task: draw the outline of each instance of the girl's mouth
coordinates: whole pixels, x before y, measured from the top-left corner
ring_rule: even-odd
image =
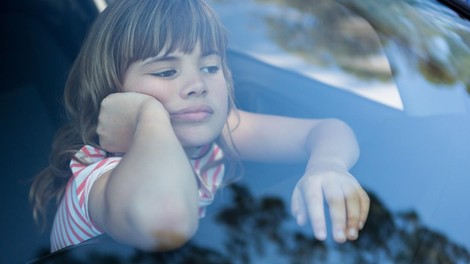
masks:
[[[182,109],[177,111],[170,114],[172,121],[183,122],[201,122],[207,119],[214,113],[213,109],[209,106],[205,105],[200,105],[196,106],[193,106],[185,108]]]

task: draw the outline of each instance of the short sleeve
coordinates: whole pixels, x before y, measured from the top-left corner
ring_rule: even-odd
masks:
[[[90,146],[84,146],[77,153],[70,163],[70,167],[73,174],[66,187],[64,195],[56,213],[52,229],[51,238],[51,250],[52,252],[70,245],[74,245],[94,237],[103,233],[92,221],[89,214],[88,201],[93,184],[106,172],[116,167],[120,161],[122,157],[107,157],[106,152],[98,148]],[[199,216],[204,217],[207,206],[212,203],[215,194],[222,182],[225,171],[224,164],[220,161],[223,157],[223,153],[221,148],[214,143],[208,153],[201,158],[194,160],[190,160],[196,174],[199,187]]]
[[[106,153],[102,150],[89,146],[84,146],[75,156],[70,165],[73,175],[67,184],[63,199],[60,204],[54,220],[51,236],[51,252],[61,248],[79,243],[103,233],[92,222],[89,215],[88,204],[88,198],[94,182],[107,171],[116,167],[121,158],[119,157],[106,157]]]

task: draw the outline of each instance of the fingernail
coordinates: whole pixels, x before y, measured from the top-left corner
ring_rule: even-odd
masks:
[[[348,231],[348,235],[350,239],[356,239],[358,237],[358,233],[356,229],[354,228],[350,228]]]
[[[326,238],[326,234],[325,230],[317,230],[316,233],[316,238],[319,240],[325,240]]]
[[[346,239],[345,234],[343,230],[339,230],[338,232],[337,230],[336,237],[337,241],[340,242],[344,242]]]
[[[362,230],[364,226],[364,222],[362,221],[360,221],[359,224],[359,229]]]

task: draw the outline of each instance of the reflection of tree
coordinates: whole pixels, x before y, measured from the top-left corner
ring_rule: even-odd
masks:
[[[117,254],[105,250],[100,251],[100,244],[93,244],[84,252],[80,252],[81,247],[76,247],[74,254],[62,254],[61,258],[35,263],[71,263],[75,264],[88,263],[167,263],[176,264],[193,263],[216,264],[231,263],[376,263],[470,263],[470,254],[465,248],[455,244],[443,235],[432,230],[422,224],[417,214],[413,211],[394,214],[389,211],[373,193],[369,193],[371,200],[371,207],[368,220],[357,241],[340,244],[317,241],[310,232],[306,233],[296,228],[288,214],[283,200],[278,197],[271,196],[258,198],[252,195],[248,188],[242,185],[235,184],[230,187],[233,195],[233,203],[219,212],[215,217],[216,223],[220,224],[224,232],[225,250],[217,250],[197,245],[193,241],[178,250],[164,253],[150,253],[137,251],[125,258],[119,258]],[[115,253],[119,253],[119,247],[115,247]],[[105,244],[113,243],[109,238]]]
[[[183,264],[187,263],[196,264],[227,264],[232,263],[228,257],[219,252],[210,249],[197,246],[192,243],[188,243],[188,244],[178,250],[170,252],[159,254],[153,254],[141,251],[140,251],[131,259],[130,263],[143,263],[174,264]]]
[[[128,264],[132,263],[147,264],[227,264],[233,263],[229,258],[220,252],[211,249],[198,246],[193,243],[189,243],[177,250],[163,253],[151,253],[133,249],[115,242],[107,237],[103,237],[99,243],[75,246],[65,251],[55,253],[48,257],[40,259],[30,264],[87,264],[91,263],[96,264]],[[127,252],[132,253],[122,253],[122,251]]]
[[[276,259],[279,264],[283,258],[288,263],[411,263],[470,263],[470,254],[465,248],[455,244],[444,236],[426,227],[421,223],[417,214],[412,211],[392,215],[373,193],[370,193],[371,201],[371,208],[368,221],[357,241],[340,245],[316,241],[311,234],[306,234],[288,227],[288,215],[283,201],[275,197],[265,197],[258,199],[252,196],[246,187],[234,184],[231,188],[234,194],[234,204],[220,212],[217,218],[218,222],[228,230],[226,238],[226,249],[234,263],[254,263],[255,258]],[[270,256],[265,256],[268,251]]]
[[[331,0],[317,0],[313,1],[295,0],[258,0],[258,1],[275,3],[284,7],[288,10],[290,15],[284,13],[273,13],[265,18],[271,36],[275,42],[287,51],[298,55],[314,64],[339,66],[347,72],[355,74],[359,77],[389,80],[391,76],[387,66],[377,67],[377,60],[380,56],[381,47],[378,37],[366,21]],[[386,63],[385,60],[378,60],[382,63]]]
[[[284,225],[288,218],[288,214],[283,201],[276,197],[265,197],[261,199],[255,199],[245,186],[237,185],[232,185],[233,196],[234,203],[231,207],[227,207],[218,214],[217,221],[221,224],[228,230],[227,234],[226,249],[229,253],[232,259],[237,263],[253,263],[253,258],[260,258],[264,257],[268,258],[267,254],[271,255],[275,254],[281,257],[287,257],[290,261],[285,263],[305,263],[304,260],[313,259],[323,259],[325,248],[324,244],[299,232],[289,232]]]
[[[416,61],[417,69],[430,83],[448,85],[461,81],[467,88],[470,92],[470,37],[470,23],[449,12],[449,9],[435,1],[425,0],[388,0],[374,1],[352,0],[335,0],[366,19],[379,34],[385,47],[388,42],[392,42],[399,46],[408,58]]]
[[[297,54],[315,64],[333,64],[337,65],[347,72],[354,74],[359,77],[378,79],[391,79],[388,67],[377,67],[377,59],[382,45],[387,48],[388,43],[394,43],[401,48],[403,55],[416,65],[414,70],[421,73],[430,84],[452,85],[460,81],[470,90],[470,23],[452,14],[441,4],[428,0],[338,0],[334,1],[326,0],[255,0],[272,3],[286,7],[285,12],[270,14],[266,19],[270,35],[279,45],[289,52]],[[395,51],[388,56],[399,55]],[[394,71],[400,70],[391,65]]]

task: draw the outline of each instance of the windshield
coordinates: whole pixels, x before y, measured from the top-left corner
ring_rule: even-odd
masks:
[[[33,260],[41,256],[37,263],[48,263],[46,257],[60,257],[73,263],[105,263],[111,261],[118,263],[430,263],[470,263],[470,212],[467,208],[470,164],[468,160],[470,127],[469,107],[470,79],[470,22],[466,19],[468,4],[467,0],[383,0],[379,1],[359,0],[206,0],[219,16],[228,31],[229,50],[227,60],[233,75],[237,108],[249,111],[305,118],[338,118],[350,125],[357,137],[361,150],[360,161],[350,170],[372,198],[369,218],[357,241],[339,244],[329,238],[325,241],[315,240],[310,225],[298,226],[290,211],[292,191],[305,169],[305,164],[280,164],[244,162],[241,179],[219,191],[203,219],[194,238],[182,248],[165,254],[150,254],[118,244],[104,236],[55,255],[50,256],[48,230],[38,236],[31,222],[26,230],[16,222],[15,213],[8,214],[5,234],[17,233],[17,239],[6,245],[3,256],[7,260]],[[22,166],[24,155],[12,155],[1,164],[6,170],[21,174],[22,192],[18,192],[18,200],[10,199],[13,191],[5,189],[6,212],[21,202],[22,219],[30,216],[25,181],[45,166],[53,135],[58,126],[59,95],[49,100],[55,104],[35,103],[35,98],[50,98],[26,80],[16,93],[9,91],[0,97],[5,124],[10,124],[2,142],[8,153],[19,153],[18,147],[35,150],[29,156],[40,164]],[[64,51],[58,57],[75,58],[79,41],[75,38],[72,45],[64,40],[67,33],[61,32],[58,43],[46,43],[47,50]],[[62,60],[56,64],[52,58],[40,59],[53,65],[36,69],[69,69],[72,59]],[[74,9],[85,26],[94,16],[86,16],[84,10]],[[46,35],[57,32],[46,27],[58,22],[51,16],[44,21]],[[39,132],[32,136],[24,128],[24,123],[32,124]],[[96,10],[101,11],[106,8],[106,0],[95,0]],[[60,72],[57,83],[64,84],[66,72]],[[3,186],[18,185],[17,178],[13,179]],[[56,84],[50,80],[40,79],[39,84]],[[43,23],[22,24],[26,29]],[[17,14],[16,8],[5,19]],[[7,21],[17,23],[16,17]],[[20,256],[25,249],[28,256]],[[41,71],[38,75],[49,76]],[[30,43],[19,38],[21,43]]]

